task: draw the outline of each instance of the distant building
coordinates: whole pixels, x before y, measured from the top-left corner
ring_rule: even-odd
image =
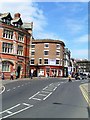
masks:
[[[85,59],[86,60],[78,60],[76,61],[77,69],[78,72],[89,72],[90,74],[90,61],[89,61]]]
[[[71,68],[70,63],[70,58],[71,54],[70,50],[67,49],[69,48],[65,48],[64,55],[64,75],[66,78],[71,70],[69,69]],[[70,70],[70,71],[69,71],[69,70]]]
[[[64,72],[63,74],[64,66],[64,46],[65,46],[64,42],[63,42],[59,40],[45,39],[42,39],[38,40],[33,40],[32,42],[31,49],[31,53],[30,57],[31,55],[30,62],[30,67],[31,71],[33,68],[34,74],[33,72],[34,76],[40,76],[47,77],[47,76],[51,77],[56,76],[58,77],[63,76]]]
[[[16,78],[28,77],[29,75],[29,69],[30,69],[29,65],[30,53],[29,55],[30,46],[30,42],[32,38],[32,25],[34,24],[30,23],[23,23],[23,22],[19,13],[16,13],[13,19],[10,13],[3,13],[5,14],[0,14],[0,76],[3,71],[5,78],[6,79],[10,79],[10,75],[12,71],[13,74],[15,79],[16,75],[18,77]]]

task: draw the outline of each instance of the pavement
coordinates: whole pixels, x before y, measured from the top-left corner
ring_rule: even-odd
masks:
[[[89,83],[82,84],[79,86],[82,93],[90,108],[90,80],[89,78]],[[20,78],[22,79],[9,80],[0,80],[0,88],[1,90],[2,86],[11,82],[13,82],[23,80],[31,80],[31,78]],[[36,77],[32,79],[36,80],[39,79],[37,78],[39,77]],[[42,77],[43,80],[44,78],[47,79],[49,78]],[[63,79],[69,79],[67,78],[60,78]],[[41,78],[41,77],[40,76],[40,78]]]

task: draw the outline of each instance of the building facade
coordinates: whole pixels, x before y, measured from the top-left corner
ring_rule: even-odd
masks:
[[[81,73],[86,72],[86,73],[90,73],[90,61],[86,60],[77,60],[76,62],[77,72]]]
[[[36,76],[40,76],[47,77],[47,76],[51,77],[56,76],[58,77],[63,76],[64,64],[64,46],[65,46],[64,42],[63,42],[59,40],[45,39],[41,39],[39,40],[33,40],[32,43],[31,48],[31,52],[30,57],[31,55],[30,62],[30,68],[32,72],[33,70],[33,75]]]
[[[5,14],[0,14],[0,78],[3,72],[4,74],[4,78],[6,79],[10,79],[10,74],[12,73],[15,79],[17,75],[17,78],[28,77],[29,75],[29,67],[30,69],[29,64],[30,56],[29,52],[30,48],[30,43],[32,36],[32,23],[23,23],[21,17],[19,13],[16,13],[13,19],[10,13],[3,13]]]
[[[70,58],[71,54],[70,50],[67,49],[69,48],[65,48],[64,55],[64,77],[67,77],[70,71]]]

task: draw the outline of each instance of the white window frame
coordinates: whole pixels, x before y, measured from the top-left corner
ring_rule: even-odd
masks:
[[[39,61],[41,60],[42,61],[42,60],[42,58],[39,58],[38,63],[40,65],[41,65],[42,65],[42,62],[40,63]]]
[[[34,48],[36,47],[32,48],[32,45],[36,46],[34,45],[36,44],[31,44],[31,49],[36,49]]]
[[[49,50],[45,50],[44,51],[44,56],[48,56],[49,54]],[[45,55],[45,51],[47,52],[48,51],[48,55]]]
[[[33,58],[31,58],[30,63],[30,65],[35,65],[31,63],[31,59],[32,61],[33,59],[35,64],[35,59]]]
[[[56,61],[59,60],[59,64],[55,64],[57,65],[60,65],[60,59],[58,58],[56,58]]]
[[[49,64],[49,59],[48,58],[44,58],[44,65],[48,65]],[[48,64],[45,64],[45,59],[47,59],[48,60]]]
[[[19,50],[17,47],[17,55],[23,56],[23,52],[24,52],[22,48],[22,50]],[[18,44],[18,46],[21,46],[23,48],[23,46]]]
[[[2,63],[2,70],[3,72],[10,72],[10,63],[7,62],[4,62]],[[8,66],[5,66],[5,64]],[[9,67],[7,68],[7,67]],[[3,69],[5,69],[3,70]],[[8,69],[8,70],[7,70]]]
[[[31,56],[34,56],[35,54],[35,50],[31,50]],[[32,52],[34,52],[34,55],[32,55]]]
[[[44,48],[49,48],[49,43],[44,43]],[[48,47],[45,46],[48,45]]]
[[[2,52],[4,53],[13,54],[13,49],[14,51],[13,47],[13,44],[11,43],[6,42],[2,42]],[[3,44],[5,43],[7,47],[3,47]],[[9,45],[12,45],[12,47],[9,47]],[[6,50],[5,51],[5,49],[6,49]]]
[[[61,50],[56,50],[56,56],[60,56],[60,51]],[[59,55],[57,55],[57,51],[59,54]]]
[[[60,45],[61,44],[56,44],[56,49],[60,49]],[[59,47],[57,47],[58,45]]]

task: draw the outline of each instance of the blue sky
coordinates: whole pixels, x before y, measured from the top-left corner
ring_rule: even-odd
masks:
[[[88,2],[31,2],[28,0],[26,1],[28,2],[17,2],[14,0],[13,1],[13,2],[10,0],[8,0],[6,4],[6,2],[2,2],[0,9],[0,10],[2,13],[6,12],[10,12],[13,17],[14,15],[14,13],[19,12],[21,13],[22,20],[26,22],[32,22],[33,20],[34,26],[33,31],[33,35],[35,39],[44,39],[42,38],[49,39],[55,39],[64,41],[65,44],[71,52],[71,57],[79,59],[84,59],[88,58]]]

